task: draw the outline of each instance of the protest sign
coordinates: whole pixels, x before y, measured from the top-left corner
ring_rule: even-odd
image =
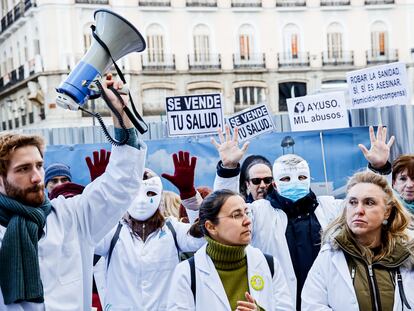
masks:
[[[168,130],[168,134],[170,137],[179,136],[185,136],[207,134],[216,134],[218,128],[222,128],[224,123],[223,108],[220,94],[208,94],[204,95],[178,96],[166,98],[166,110]]]
[[[237,126],[239,129],[239,140],[242,141],[248,140],[254,137],[273,130],[274,128],[273,122],[266,105],[262,104],[249,109],[244,110],[232,116],[227,119],[228,123],[233,130]]]
[[[331,93],[325,93],[314,95],[287,99],[287,103],[289,115],[290,123],[292,131],[299,131],[318,130],[340,128],[344,128],[349,127],[348,114],[346,107],[344,93],[342,92],[333,92]]]
[[[347,80],[351,102],[351,108],[356,109],[360,108],[377,107],[390,106],[398,104],[405,104],[409,103],[410,95],[405,63],[392,63],[386,65],[371,67],[365,69],[353,71],[347,73]]]

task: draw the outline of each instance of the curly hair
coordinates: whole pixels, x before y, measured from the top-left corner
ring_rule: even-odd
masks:
[[[23,147],[29,146],[33,146],[37,148],[43,159],[45,144],[43,138],[39,136],[35,135],[24,135],[16,133],[8,133],[0,135],[0,176],[6,176],[9,166],[11,158],[11,154],[17,149]]]
[[[405,245],[408,241],[408,236],[406,230],[409,224],[410,219],[406,210],[401,204],[399,200],[395,197],[392,189],[385,178],[383,176],[367,171],[354,174],[349,180],[347,184],[347,194],[355,185],[362,183],[368,183],[376,185],[384,191],[386,199],[385,200],[386,209],[391,211],[390,212],[387,225],[382,227],[381,242],[381,251],[375,256],[369,248],[358,243],[354,235],[347,224],[346,217],[347,210],[345,207],[345,200],[344,203],[344,208],[342,214],[325,229],[322,236],[322,242],[325,243],[330,241],[343,229],[348,240],[355,242],[359,247],[366,258],[371,259],[378,260],[387,256],[393,253],[397,242]]]

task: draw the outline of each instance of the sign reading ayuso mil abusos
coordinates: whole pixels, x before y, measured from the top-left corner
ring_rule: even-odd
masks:
[[[266,105],[262,104],[242,111],[232,116],[227,119],[228,123],[233,130],[237,126],[239,130],[239,140],[243,141],[273,130],[274,128],[273,122]]]
[[[170,137],[179,136],[202,135],[207,135],[216,134],[218,128],[223,128],[224,121],[222,100],[220,94],[206,94],[204,95],[176,96],[174,97],[166,97],[166,110],[168,130],[168,134]]]

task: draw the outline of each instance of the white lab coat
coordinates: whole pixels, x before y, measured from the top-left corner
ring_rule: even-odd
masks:
[[[172,233],[166,225],[154,232],[143,242],[141,238],[135,237],[127,223],[123,221],[123,225],[117,242],[113,250],[109,265],[108,270],[102,274],[102,270],[95,270],[95,278],[103,308],[113,311],[126,311],[139,310],[143,311],[166,310],[167,296],[172,274],[179,261],[178,254]],[[168,219],[174,227],[177,235],[177,242],[180,249],[184,252],[196,252],[205,242],[205,238],[195,238],[188,234],[191,224],[181,223],[172,217]],[[107,256],[116,227],[99,244],[95,250],[96,255]],[[102,268],[106,270],[106,263]]]
[[[296,305],[297,282],[291,259],[285,234],[288,221],[286,213],[279,209],[273,208],[268,200],[262,199],[249,204],[253,215],[252,219],[253,223],[252,228],[252,240],[251,245],[258,248],[263,252],[271,255],[277,258],[284,271],[292,296],[294,305]],[[334,218],[338,217],[342,209],[342,200],[337,200],[331,196],[319,196],[317,199],[319,204],[315,211],[315,214],[323,230]],[[229,189],[238,193],[239,176],[228,178],[222,178],[216,175],[214,186],[214,190],[223,189]]]
[[[168,311],[178,310],[182,311],[187,310],[208,311],[212,310],[217,311],[232,311],[226,294],[219,275],[212,260],[207,254],[205,244],[194,256],[195,263],[196,285],[196,307],[194,304],[194,299],[191,287],[190,267],[187,261],[180,263],[175,269],[168,297]],[[281,267],[275,257],[274,260],[274,275],[272,279],[268,264],[263,254],[259,249],[247,245],[246,249],[249,286],[249,291],[259,305],[266,311],[283,310],[294,310],[290,293]],[[256,275],[261,276],[264,281],[264,288],[260,290],[255,290],[251,285],[251,278]]]
[[[302,311],[325,311],[329,310],[342,311],[359,311],[357,299],[348,266],[342,250],[333,249],[331,245],[325,244],[322,248],[309,273],[302,292]],[[404,291],[412,310],[414,306],[414,271],[412,266],[408,269],[401,267]],[[396,282],[393,311],[408,309],[402,306],[397,282]]]
[[[91,310],[92,270],[93,248],[113,227],[123,215],[134,198],[143,176],[146,152],[146,146],[141,142],[141,150],[129,146],[113,147],[111,157],[105,173],[86,187],[82,194],[68,199],[60,196],[52,201],[52,209],[47,218],[44,233],[38,244],[38,250],[40,273],[44,291],[44,303],[34,303],[24,302],[5,306],[1,290],[0,293],[0,310],[13,310],[36,311],[41,310],[68,311]],[[0,245],[6,231],[5,227],[0,226]]]

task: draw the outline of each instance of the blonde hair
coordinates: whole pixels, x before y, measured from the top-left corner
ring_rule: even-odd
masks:
[[[347,210],[345,206],[346,202],[344,201],[344,208],[342,213],[337,219],[330,223],[323,233],[322,238],[322,243],[331,242],[339,232],[344,231],[347,239],[358,245],[364,257],[370,260],[378,260],[392,254],[397,243],[406,244],[408,241],[408,236],[406,232],[406,229],[409,223],[409,216],[405,209],[394,195],[392,189],[385,178],[383,176],[366,171],[354,174],[348,181],[346,191],[349,192],[349,190],[358,184],[363,183],[368,183],[376,185],[382,189],[385,194],[385,203],[386,207],[390,212],[387,225],[382,227],[381,242],[381,250],[374,258],[374,254],[368,246],[364,246],[357,242],[355,236],[350,229],[347,223],[346,218]]]
[[[160,204],[160,208],[161,214],[165,217],[167,217],[172,216],[178,219],[179,219],[179,209],[181,202],[180,196],[177,194],[173,192],[169,191],[164,191],[163,190]]]

